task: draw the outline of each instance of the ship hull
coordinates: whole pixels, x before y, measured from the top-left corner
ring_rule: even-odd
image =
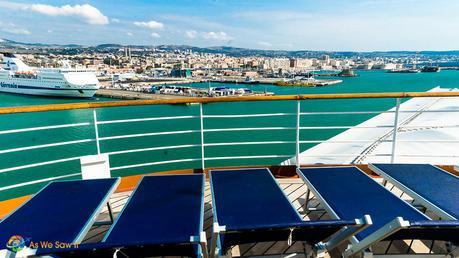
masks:
[[[60,97],[77,98],[91,98],[96,94],[97,89],[56,89],[46,88],[40,89],[39,87],[33,88],[14,88],[0,87],[0,92],[10,93],[15,94],[32,95],[37,96]]]

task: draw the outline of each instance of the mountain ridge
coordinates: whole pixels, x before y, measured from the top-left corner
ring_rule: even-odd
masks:
[[[422,55],[426,56],[459,55],[459,50],[434,51],[434,50],[417,51],[405,50],[383,51],[334,51],[302,50],[268,50],[244,48],[227,46],[221,46],[199,47],[188,45],[162,44],[164,45],[128,45],[132,48],[157,49],[167,51],[190,51],[202,53],[225,54],[235,56],[254,56],[277,57],[313,57],[326,54],[342,57],[359,56],[365,57],[370,56],[397,56]],[[0,47],[31,47],[71,49],[106,50],[118,50],[127,46],[126,45],[111,43],[102,44],[90,46],[92,45],[67,44],[63,45],[59,44],[35,43],[27,43],[6,39],[0,38]]]

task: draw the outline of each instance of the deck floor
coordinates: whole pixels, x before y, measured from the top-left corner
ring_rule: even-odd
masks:
[[[264,256],[267,257],[282,255],[284,257],[304,257],[304,245],[300,242],[294,242],[289,246],[286,241],[270,242],[248,244],[232,247],[232,257]],[[279,183],[293,205],[299,212],[305,220],[330,219],[328,215],[314,198],[311,199],[309,204],[310,210],[305,213],[303,209],[307,187],[300,179],[278,179]],[[441,242],[423,241],[412,241],[408,240],[404,241],[383,242],[373,247],[373,252],[377,254],[392,253],[403,253],[407,254],[420,253],[428,253],[432,246],[432,253],[446,253],[445,244]],[[212,225],[212,203],[209,183],[207,181],[205,191],[205,216],[204,227],[210,244],[211,229]],[[122,192],[113,194],[110,200],[110,204],[115,218],[124,206],[132,192]],[[103,225],[99,226],[93,226],[82,243],[99,242],[108,231],[109,225]],[[407,201],[413,202],[408,196],[402,194],[399,190],[388,184],[387,187]],[[109,221],[109,216],[107,208],[104,208],[97,221]],[[341,252],[347,246],[343,246],[328,255],[332,257],[341,257]],[[432,214],[426,213],[430,216],[434,218]]]

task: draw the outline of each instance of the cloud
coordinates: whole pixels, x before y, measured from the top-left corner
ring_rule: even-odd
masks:
[[[49,33],[53,33],[53,30],[49,29],[46,31]]]
[[[160,38],[161,37],[160,34],[159,34],[155,32],[154,32],[150,34],[152,36],[150,37],[156,38]]]
[[[59,7],[49,5],[41,4],[33,4],[31,5],[26,5],[21,9],[28,10],[50,16],[65,16],[74,17],[79,19],[86,23],[93,25],[104,25],[109,23],[109,19],[104,15],[96,8],[88,4],[80,5],[66,5]]]
[[[185,32],[185,36],[191,39],[196,38],[197,34],[198,34],[197,31],[193,30],[188,30],[186,31]]]
[[[55,6],[43,4],[26,4],[11,2],[0,1],[0,7],[13,10],[18,10],[29,11],[45,15],[52,16],[63,16],[74,17],[86,23],[93,25],[104,25],[109,23],[109,19],[104,15],[96,8],[88,4],[78,5],[71,5]]]
[[[213,31],[209,32],[204,32],[203,34],[203,38],[208,39],[223,41],[227,41],[233,39],[228,34],[222,31],[218,32],[214,32]]]
[[[111,22],[116,23],[120,23],[120,20],[116,18],[112,18],[111,21]]]
[[[20,27],[13,23],[4,24],[0,22],[1,31],[8,33],[15,34],[25,35],[29,35],[31,34],[30,31],[25,28]]]
[[[134,25],[139,27],[151,29],[162,29],[164,28],[164,24],[160,22],[155,21],[151,20],[153,21],[143,22],[139,22],[141,21],[134,22]]]
[[[131,32],[126,32],[126,35],[132,37],[133,35],[133,33]]]

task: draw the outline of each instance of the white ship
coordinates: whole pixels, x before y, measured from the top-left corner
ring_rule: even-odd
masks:
[[[0,92],[33,95],[64,97],[69,97],[88,98],[93,97],[95,93],[99,88],[99,82],[94,72],[89,70],[82,70],[66,68],[48,69],[34,68],[29,66],[12,54],[3,54],[3,60],[0,64]]]

